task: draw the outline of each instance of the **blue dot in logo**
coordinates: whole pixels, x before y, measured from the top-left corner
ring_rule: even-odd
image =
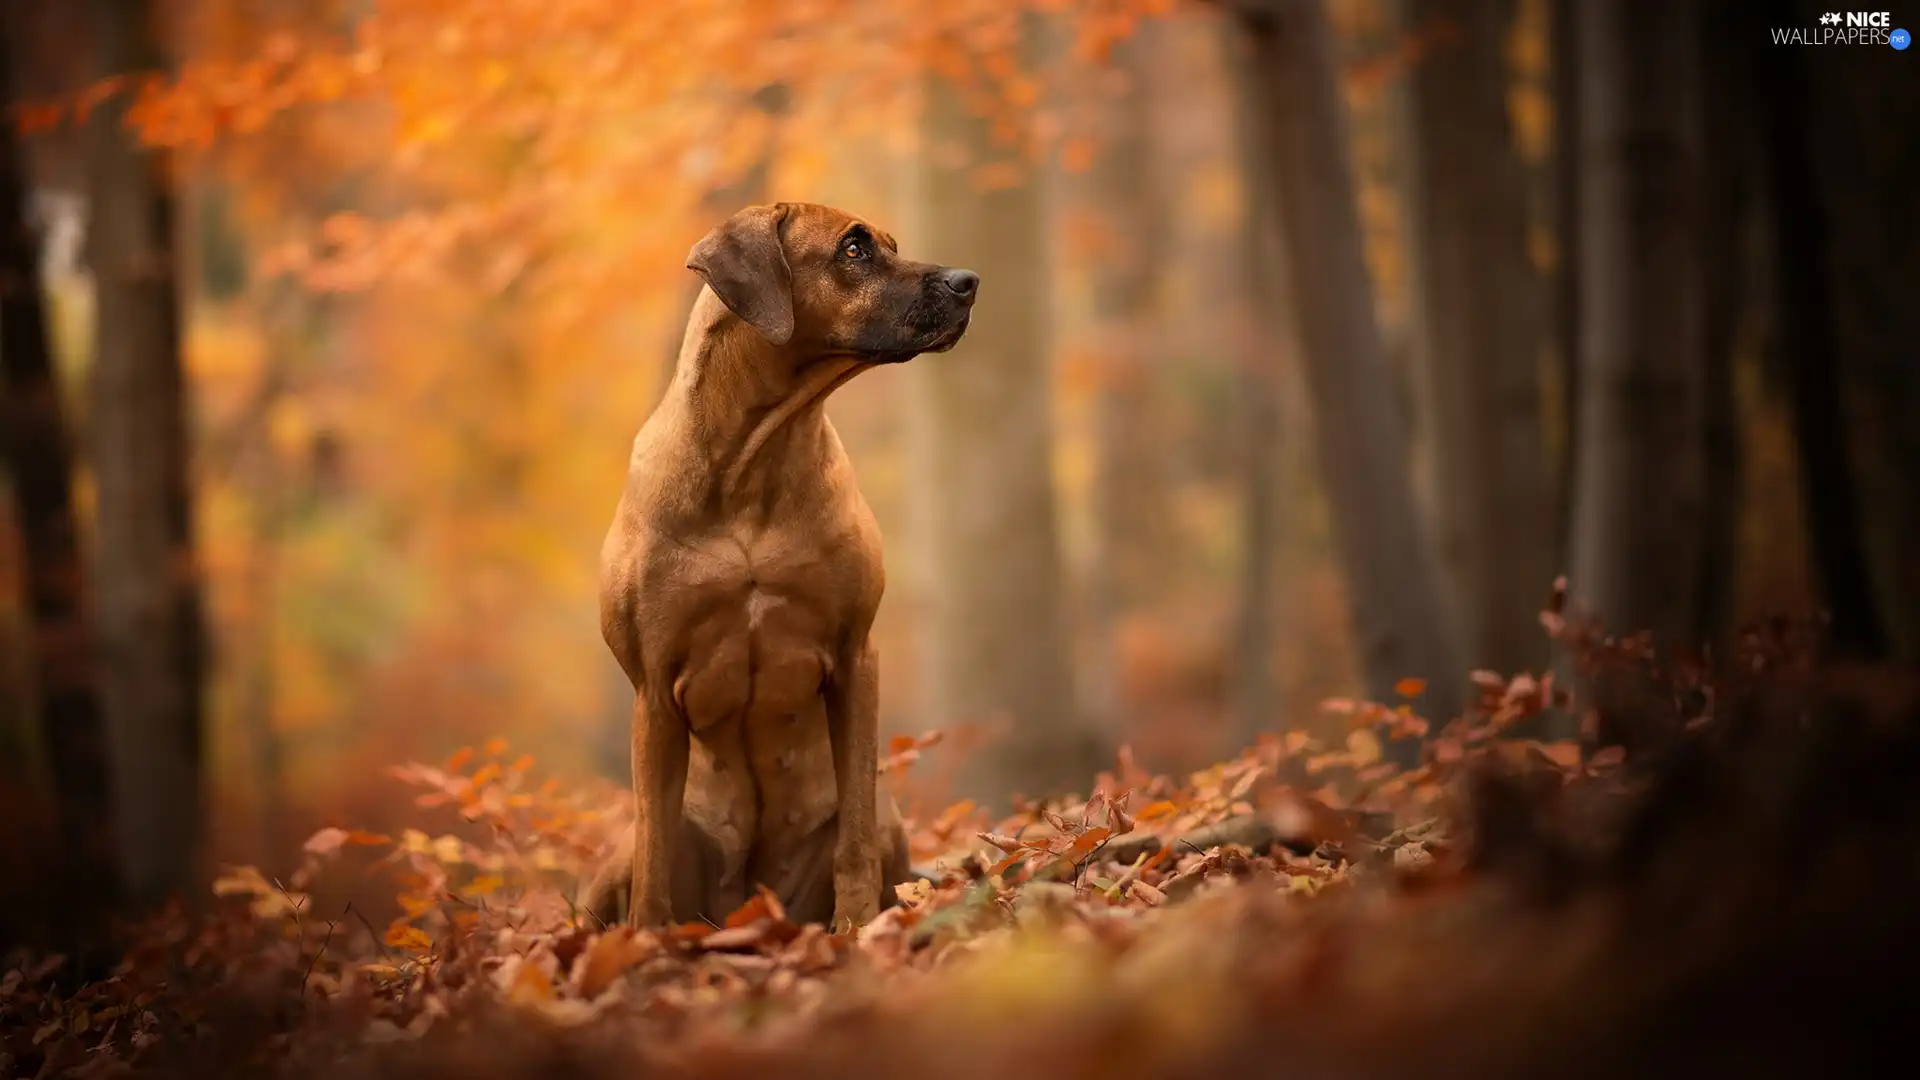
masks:
[[[1904,29],[1895,29],[1889,35],[1889,42],[1896,51],[1905,51],[1911,43],[1911,37],[1908,31]]]

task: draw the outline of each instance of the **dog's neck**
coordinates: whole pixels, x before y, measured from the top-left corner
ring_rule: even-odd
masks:
[[[872,365],[853,356],[800,357],[767,341],[757,330],[731,314],[710,290],[704,287],[696,299],[671,382],[659,409],[672,424],[694,443],[685,461],[701,463],[700,476],[690,478],[725,504],[765,501],[770,486],[778,483],[782,472],[807,459],[829,453],[830,430],[823,407],[831,392]]]

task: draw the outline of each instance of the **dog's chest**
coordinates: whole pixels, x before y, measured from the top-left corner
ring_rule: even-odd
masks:
[[[742,851],[756,837],[763,841],[806,836],[833,818],[835,786],[823,693],[836,668],[835,643],[843,639],[851,606],[846,589],[856,573],[832,547],[776,536],[740,541],[727,538],[701,545],[695,573],[686,576],[677,590],[687,649],[673,683],[675,698],[694,734],[695,748],[689,778],[689,808],[728,851]]]
[[[796,532],[770,532],[752,536],[725,535],[705,540],[685,563],[686,574],[673,590],[678,637],[688,648],[674,683],[675,696],[695,734],[731,721],[785,721],[813,706],[834,669],[836,643],[842,640],[853,606],[846,585],[857,577],[845,552]]]

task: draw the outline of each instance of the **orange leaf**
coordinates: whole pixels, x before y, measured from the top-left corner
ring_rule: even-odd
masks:
[[[504,881],[499,875],[484,874],[477,876],[465,886],[462,891],[469,895],[476,896],[483,896],[488,895],[496,891],[504,885]]]
[[[494,738],[485,743],[482,752],[490,757],[498,757],[505,753],[508,747],[507,740],[500,738]]]
[[[417,951],[424,951],[431,948],[432,941],[428,934],[418,928],[397,920],[389,929],[385,936],[386,945]]]
[[[1382,747],[1378,736],[1368,729],[1357,729],[1348,733],[1347,743],[1352,757],[1352,765],[1356,768],[1364,768],[1379,761],[1382,756]]]
[[[764,920],[779,922],[785,920],[784,908],[774,893],[763,885],[758,887],[758,892],[727,917],[724,923],[724,928],[733,929],[754,925]]]
[[[326,827],[317,831],[303,844],[303,849],[310,854],[322,856],[334,853],[346,843],[349,835],[346,830],[333,827]]]
[[[445,770],[449,772],[456,772],[463,768],[476,755],[474,750],[471,746],[458,749],[448,758],[444,766]]]
[[[1105,826],[1090,828],[1082,835],[1077,838],[1063,855],[1071,861],[1078,862],[1087,857],[1112,835],[1112,830]]]
[[[1150,821],[1170,815],[1176,812],[1178,808],[1175,803],[1167,800],[1160,800],[1146,806],[1133,817],[1136,822],[1145,821]]]
[[[1425,690],[1426,684],[1425,679],[1409,677],[1400,679],[1395,685],[1395,692],[1402,696],[1410,698],[1419,696]]]
[[[509,989],[509,999],[517,1003],[530,1003],[550,1000],[554,996],[550,977],[536,964],[529,961],[520,964]]]
[[[613,980],[658,949],[658,940],[651,934],[638,934],[630,928],[622,927],[597,935],[583,953],[576,969],[574,978],[576,988],[582,997],[590,1000],[598,996]]]

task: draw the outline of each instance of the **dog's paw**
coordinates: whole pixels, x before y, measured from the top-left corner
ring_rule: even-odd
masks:
[[[576,904],[584,923],[602,929],[617,926],[623,923],[631,912],[631,864],[625,859],[614,859],[605,864],[580,890]]]

